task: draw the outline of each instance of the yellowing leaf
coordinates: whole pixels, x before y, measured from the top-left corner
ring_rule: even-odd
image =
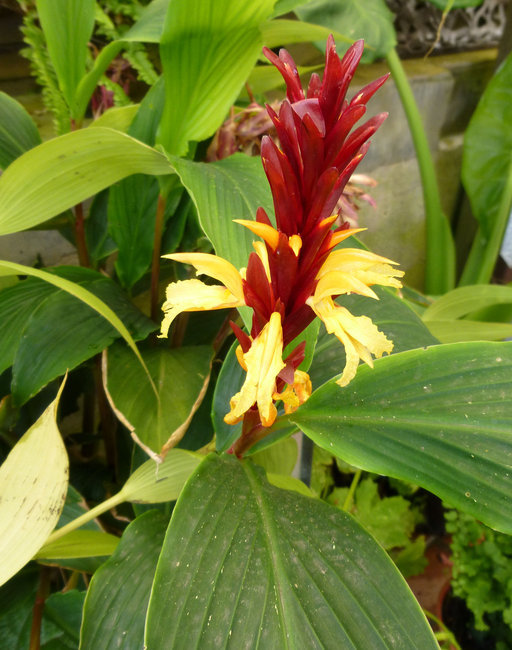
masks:
[[[0,469],[0,585],[5,583],[27,563],[41,547],[57,523],[66,498],[68,482],[68,460],[65,448],[56,423],[56,414],[63,383],[58,395],[36,422],[15,445]]]

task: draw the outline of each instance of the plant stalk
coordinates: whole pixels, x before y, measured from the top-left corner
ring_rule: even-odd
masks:
[[[362,474],[362,470],[358,469],[355,473],[350,486],[349,491],[345,500],[342,508],[344,512],[349,512],[352,507],[354,495]]]
[[[442,209],[434,164],[420,114],[410,85],[401,62],[395,49],[391,49],[386,56],[386,60],[394,80],[405,112],[415,149],[418,162],[422,185],[425,208],[426,222],[426,266],[425,289],[428,294],[440,295],[454,288],[455,284],[455,249],[449,222]]]
[[[40,639],[42,619],[46,600],[49,594],[50,586],[50,569],[47,567],[41,567],[40,572],[40,580],[33,609],[31,630],[29,644],[29,650],[39,650],[40,646]]]
[[[481,225],[478,229],[460,281],[458,286],[464,286],[472,284],[484,284],[490,281],[497,261],[509,219],[512,215],[512,164],[509,169],[498,210],[489,236],[484,235]]]
[[[78,256],[80,265],[84,267],[90,267],[90,260],[87,248],[85,233],[85,222],[82,203],[78,203],[75,207],[75,221],[74,226],[76,243]]]
[[[105,501],[104,501],[67,524],[56,530],[47,538],[45,545],[52,543],[63,537],[67,534],[77,529],[125,501],[125,500],[122,490]]]
[[[159,285],[160,263],[160,255],[164,221],[164,215],[166,203],[166,198],[161,194],[159,194],[157,205],[155,220],[155,228],[153,252],[151,276],[151,309],[150,313],[152,321],[159,322]]]

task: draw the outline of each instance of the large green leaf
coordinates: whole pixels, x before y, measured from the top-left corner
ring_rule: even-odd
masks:
[[[80,81],[84,75],[88,50],[87,46],[93,32],[95,12],[95,0],[48,0],[37,0],[38,16],[44,33],[49,54],[59,82],[59,86],[70,109],[73,117],[75,116],[75,92]]]
[[[2,497],[0,503],[0,586],[17,573],[33,556],[43,544],[57,522],[66,497],[68,481],[68,457],[56,422],[57,408],[63,384],[57,396],[37,421],[16,444],[0,468],[0,493]]]
[[[332,381],[315,391],[307,403],[289,418],[318,445],[351,464],[366,470],[406,480],[426,488],[453,505],[472,514],[490,526],[508,533],[512,531],[512,343],[479,342],[443,345],[400,353],[376,361],[374,369],[362,365],[353,381],[343,390]]]
[[[4,332],[6,345],[0,352],[0,370],[13,364],[13,396],[18,403],[23,403],[47,383],[107,347],[120,333],[101,315],[76,297],[38,279],[30,278],[0,292],[0,303],[4,317]],[[144,339],[156,326],[134,307],[114,282],[101,274],[91,270],[74,267],[60,267],[51,275],[77,283],[77,290],[84,290],[91,293],[116,314],[137,339]]]
[[[143,371],[125,346],[115,346],[110,349],[108,356],[108,390],[115,404],[134,429],[138,437],[152,449],[158,452],[174,431],[186,422],[208,376],[212,352],[210,346],[194,346],[171,349],[163,345],[145,350],[141,352],[158,391],[158,399],[143,376]]]
[[[346,0],[342,2],[335,0],[314,0],[295,9],[295,13],[303,20],[335,29],[354,41],[364,37],[366,47],[363,60],[368,61],[385,56],[396,44],[395,30],[393,24],[393,15],[388,8],[384,0]]]
[[[259,25],[271,14],[275,0],[249,0],[235,4],[230,0],[173,0],[168,9],[160,42],[160,52],[166,89],[166,106],[161,125],[159,141],[170,154],[183,155],[187,152],[189,141],[199,141],[211,136],[220,125],[239,93],[261,51],[262,41]]]
[[[139,42],[149,42],[158,43],[161,37],[166,14],[171,0],[153,0],[144,11],[139,20],[123,36],[123,40]]]
[[[147,616],[145,641],[148,650],[226,647],[311,649],[315,648],[434,649],[437,645],[425,618],[403,579],[379,545],[348,515],[321,502],[290,491],[272,487],[263,476],[263,472],[250,463],[242,463],[231,457],[210,455],[187,484],[174,510],[158,563]]]
[[[0,169],[4,169],[14,160],[26,151],[36,146],[41,143],[40,135],[34,122],[22,105],[5,93],[0,91]]]
[[[80,650],[110,650],[114,648],[123,648],[123,650],[140,650],[143,646],[145,617],[155,570],[167,524],[167,518],[160,513],[153,510],[140,516],[127,527],[114,554],[93,576],[86,597],[80,643]]]
[[[393,353],[399,352],[419,347],[434,345],[438,342],[407,303],[390,290],[382,287],[374,287],[375,292],[379,296],[379,300],[353,295],[341,297],[337,302],[345,307],[356,316],[367,315],[394,344]],[[310,370],[310,374],[314,388],[320,385],[342,371],[345,364],[345,354],[344,347],[334,335],[329,335],[323,326],[318,338],[313,361]]]
[[[171,161],[182,181],[195,203],[203,230],[212,243],[218,255],[227,259],[238,268],[246,267],[249,254],[253,250],[252,243],[256,236],[239,224],[233,223],[233,219],[254,219],[258,207],[262,206],[273,219],[273,203],[269,186],[259,158],[252,158],[242,154],[236,154],[226,159],[213,163],[198,163],[173,157]]]
[[[129,331],[116,314],[111,308],[89,291],[74,282],[72,282],[53,273],[18,264],[0,260],[0,276],[21,275],[26,275],[38,278],[65,291],[79,299],[101,315],[115,328],[128,344],[139,360],[146,373],[147,377],[151,381],[146,368],[135,343]]]
[[[470,122],[465,135],[462,169],[462,180],[471,202],[474,216],[478,219],[485,235],[489,236],[492,229],[503,191],[508,178],[512,172],[512,131],[510,127],[512,123],[512,54],[506,60],[487,87]]]
[[[164,155],[123,133],[101,127],[91,129],[82,129],[45,142],[22,155],[10,165],[0,178],[0,235],[17,232],[42,223],[127,176],[137,173],[157,175],[169,174],[173,171]]]

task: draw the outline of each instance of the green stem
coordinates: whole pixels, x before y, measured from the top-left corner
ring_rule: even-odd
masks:
[[[362,474],[362,470],[358,469],[355,473],[350,486],[349,491],[346,498],[342,508],[345,512],[349,512],[352,507],[355,491],[360,480]]]
[[[410,85],[401,62],[395,49],[391,49],[386,56],[387,63],[396,85],[406,116],[416,152],[422,184],[426,218],[426,269],[425,288],[427,293],[437,295],[445,293],[455,287],[455,249],[449,222],[442,210],[435,169],[421,117]]]
[[[478,229],[459,284],[461,286],[486,283],[490,281],[500,250],[512,208],[512,165],[511,165],[506,179],[496,217],[493,221],[489,237],[485,235],[480,225]]]
[[[151,317],[154,322],[159,322],[160,318],[159,309],[159,293],[160,255],[164,221],[164,216],[166,203],[166,199],[161,193],[158,198],[155,221],[155,228],[153,254],[151,276]]]
[[[54,531],[46,540],[45,545],[52,543],[63,537],[67,534],[77,529],[125,501],[122,489],[120,492],[106,500],[72,521],[60,528]]]
[[[440,619],[432,613],[425,609],[423,611],[427,618],[435,623],[442,631],[435,635],[438,640],[445,640],[449,641],[450,645],[457,650],[462,650],[461,646],[458,643],[454,635]]]

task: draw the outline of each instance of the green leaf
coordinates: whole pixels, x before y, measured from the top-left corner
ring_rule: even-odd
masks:
[[[45,600],[44,607],[43,621],[41,633],[41,650],[63,650],[67,648],[74,650],[77,646],[79,638],[85,592],[74,589],[64,592],[53,593]]]
[[[462,179],[470,200],[474,216],[479,220],[485,234],[489,237],[507,178],[512,172],[512,135],[510,127],[512,120],[512,56],[509,56],[489,83],[472,117],[465,134],[462,168]]]
[[[27,275],[36,277],[41,279],[48,283],[52,284],[76,297],[103,316],[121,335],[138,358],[148,377],[152,383],[146,368],[135,343],[128,330],[116,314],[102,301],[93,294],[75,283],[48,272],[22,265],[0,260],[0,276],[5,275]]]
[[[36,146],[42,142],[35,123],[22,105],[5,93],[0,91],[0,169],[4,169],[23,153]]]
[[[238,268],[246,267],[249,254],[253,251],[252,242],[255,238],[254,234],[241,225],[233,223],[232,219],[254,219],[258,207],[262,206],[273,220],[273,204],[270,189],[260,159],[249,157],[243,154],[236,154],[226,159],[213,163],[198,163],[173,157],[171,161],[182,182],[191,196],[197,209],[201,226],[214,247],[216,254],[228,260]]]
[[[98,128],[96,127],[108,128],[125,133],[127,132],[140,107],[140,104],[131,104],[127,106],[113,107],[108,109],[89,125],[89,128]]]
[[[170,2],[170,0],[153,0],[147,7],[142,14],[140,18],[123,36],[123,40],[127,41],[159,43],[161,36],[165,19]]]
[[[344,390],[331,381],[320,388],[289,418],[318,445],[349,463],[366,470],[402,479],[421,486],[491,526],[508,533],[512,532],[512,431],[512,344],[482,342],[445,345],[400,353],[376,361],[374,369],[362,365],[354,379]]]
[[[157,566],[147,617],[145,642],[149,649],[172,648],[248,647],[253,648],[420,648],[437,648],[434,637],[417,603],[399,573],[380,546],[349,516],[321,502],[287,490],[280,490],[270,485],[255,466],[227,456],[219,457],[211,455],[201,465],[187,484],[174,510]]]
[[[70,2],[66,0],[37,0],[37,6],[38,16],[44,33],[49,54],[59,82],[59,86],[70,109],[73,117],[75,117],[75,92],[79,83],[85,72],[86,61],[88,53],[88,43],[93,32],[95,11],[95,0],[74,0]]]
[[[425,322],[460,318],[474,311],[499,304],[512,304],[512,287],[508,286],[483,284],[481,285],[474,285],[457,288],[436,299],[433,303],[426,308],[421,317]]]
[[[131,425],[142,442],[154,450],[159,451],[174,431],[186,422],[209,374],[210,363],[212,352],[210,346],[194,346],[171,349],[165,346],[154,347],[141,352],[158,391],[158,399],[144,379],[142,370],[125,347],[116,345],[111,348],[108,355],[108,390],[116,407]]]
[[[275,0],[250,0],[234,5],[232,0],[174,0],[169,6],[160,43],[160,52],[165,80],[166,106],[160,128],[159,141],[170,154],[186,155],[190,141],[201,141],[214,133],[235,101],[242,87],[261,52],[262,40],[259,25],[271,14]]]
[[[58,521],[66,496],[68,481],[68,458],[56,421],[57,408],[61,392],[64,384],[62,384],[56,399],[51,403],[36,422],[15,445],[0,468],[0,493],[2,497],[0,503],[0,585],[5,583],[25,565],[41,547]]]
[[[295,467],[298,456],[298,449],[296,439],[290,437],[276,444],[269,448],[255,454],[251,458],[251,460],[265,469],[267,473],[286,475],[291,475]]]
[[[0,235],[21,231],[44,222],[127,176],[137,173],[157,175],[169,174],[173,171],[164,155],[125,134],[106,128],[98,127],[93,129],[82,129],[45,142],[27,152],[14,161],[0,177]]]
[[[508,323],[494,323],[482,321],[466,320],[430,320],[425,322],[432,334],[442,343],[450,343],[476,341],[488,340],[489,341],[497,341],[506,339],[512,337],[512,324]]]
[[[167,454],[162,464],[156,465],[153,460],[148,460],[131,475],[120,492],[121,501],[129,501],[133,503],[157,503],[173,501],[177,499],[185,483],[199,464],[202,457],[194,453],[181,449],[171,449]]]
[[[49,382],[110,345],[120,334],[105,318],[76,297],[32,277],[0,293],[0,303],[5,309],[5,335],[10,345],[0,357],[0,368],[4,368],[13,363],[13,374],[12,391],[16,403],[22,404]],[[142,339],[155,329],[154,323],[138,311],[113,281],[99,273],[88,269],[63,267],[56,269],[56,274],[78,283],[77,288],[90,292],[98,298],[122,320],[137,339]]]
[[[86,597],[80,643],[80,650],[110,650],[114,648],[123,648],[123,650],[140,650],[143,646],[145,616],[155,570],[167,524],[167,518],[160,513],[153,510],[140,516],[127,527],[114,554],[93,576]],[[168,612],[168,616],[173,616],[173,612]]]
[[[113,535],[104,532],[92,530],[77,530],[69,533],[55,542],[44,545],[36,554],[35,559],[42,560],[47,560],[81,558],[86,558],[98,556],[109,556],[114,552],[119,542],[119,538]]]
[[[345,42],[351,44],[353,40],[329,27],[314,24],[301,21],[281,19],[282,20],[269,20],[262,24],[261,29],[264,45],[269,48],[273,48],[293,43],[309,42],[315,40],[326,40],[331,33],[338,43]]]
[[[406,301],[402,300],[391,290],[381,287],[374,287],[375,292],[379,296],[379,300],[354,295],[341,297],[336,301],[356,316],[364,315],[369,317],[386,335],[394,344],[394,353],[423,346],[435,345],[437,341]],[[317,341],[314,358],[310,370],[310,375],[314,389],[343,370],[345,363],[345,353],[343,345],[334,335],[328,334],[323,326]]]
[[[308,2],[308,0],[276,0],[273,15],[274,17],[282,15],[288,13],[292,11],[297,7]]]
[[[366,47],[363,58],[365,62],[370,62],[376,59],[384,57],[396,44],[395,30],[393,24],[393,15],[388,8],[384,0],[366,0],[362,2],[358,0],[346,0],[342,2],[335,0],[314,0],[294,10],[301,20],[326,26],[331,29],[335,29],[348,37],[353,41],[364,38]],[[337,48],[342,51],[342,47]]]

